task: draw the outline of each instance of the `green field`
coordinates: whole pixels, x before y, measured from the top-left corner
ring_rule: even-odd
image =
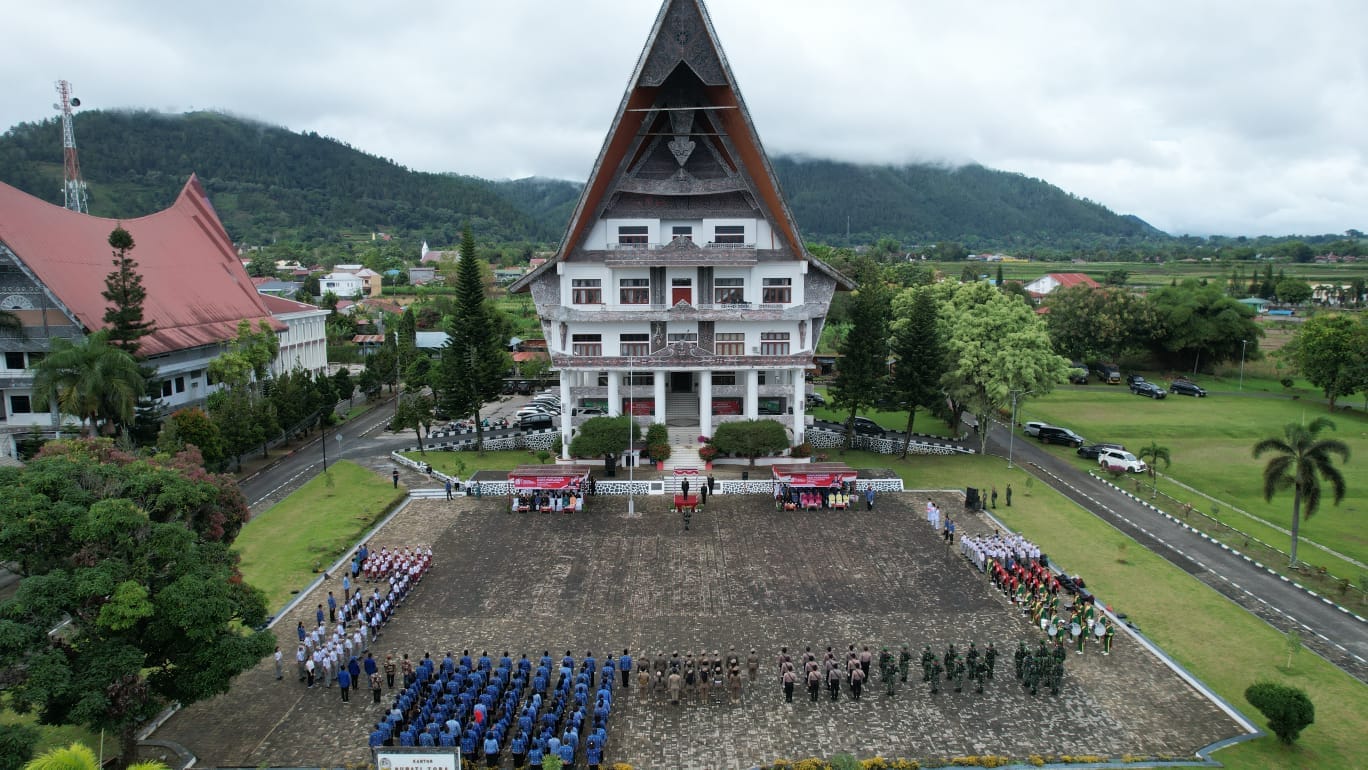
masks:
[[[860,411],[859,415],[871,419],[885,429],[903,431],[907,426],[907,411],[887,411],[874,409]],[[913,428],[914,432],[946,437],[954,435],[945,423],[924,409],[918,409]],[[849,414],[827,406],[822,407],[808,407],[807,413],[818,419],[844,423]],[[830,402],[831,397],[828,387],[820,386],[815,389]]]
[[[1250,521],[1250,534],[1285,549],[1290,545],[1288,537],[1268,528],[1258,528],[1253,521],[1230,510],[1234,506],[1273,526],[1291,528],[1291,494],[1281,493],[1268,502],[1263,500],[1261,472],[1265,461],[1252,458],[1251,447],[1264,437],[1279,435],[1286,424],[1328,415],[1324,404],[1248,392],[1215,391],[1205,399],[1175,396],[1159,401],[1135,396],[1123,387],[1092,385],[1067,387],[1040,399],[1032,399],[1018,410],[1018,423],[1036,419],[1072,428],[1090,441],[1122,443],[1134,453],[1153,441],[1170,449],[1173,465],[1162,472],[1221,501],[1222,520],[1237,528]],[[1350,446],[1351,461],[1341,466],[1349,491],[1339,507],[1324,498],[1319,512],[1302,524],[1301,535],[1361,562],[1368,562],[1368,531],[1362,520],[1368,498],[1368,468],[1362,460],[1368,450],[1368,420],[1360,410],[1338,412],[1333,418],[1338,428],[1332,435]],[[1303,544],[1299,558],[1355,581],[1360,569]],[[1208,512],[1214,505],[1172,485],[1166,490]],[[1062,456],[1074,456],[1072,448],[1050,447]],[[1095,464],[1078,458],[1078,466],[1092,468]]]
[[[1113,270],[1124,270],[1128,272],[1127,286],[1135,288],[1157,288],[1188,279],[1207,279],[1225,286],[1233,267],[1237,267],[1246,285],[1254,270],[1262,274],[1266,263],[1244,261],[1232,263],[1212,262],[1174,262],[1152,263],[1128,262],[1089,262],[1081,264],[1054,262],[1008,262],[996,263],[974,262],[929,262],[931,266],[945,275],[958,278],[967,264],[980,274],[995,278],[998,266],[1002,267],[1004,280],[1026,283],[1049,273],[1085,273],[1101,284],[1106,275]],[[1348,284],[1355,278],[1368,276],[1368,264],[1326,264],[1278,262],[1273,267],[1276,275],[1281,270],[1288,278],[1301,278],[1314,286],[1321,283]]]
[[[319,475],[244,526],[234,545],[241,555],[241,570],[246,581],[266,593],[268,609],[275,610],[285,605],[293,594],[304,588],[313,580],[317,570],[327,568],[350,548],[361,535],[408,493],[404,486],[395,491],[390,480],[351,462],[339,461],[330,466],[331,487],[325,476]]]

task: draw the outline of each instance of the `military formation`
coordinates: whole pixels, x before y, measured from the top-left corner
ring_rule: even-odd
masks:
[[[981,652],[974,643],[970,642],[968,649],[960,653],[952,642],[941,655],[937,656],[927,644],[922,651],[921,662],[924,682],[929,684],[931,694],[939,694],[941,687],[941,677],[945,678],[947,685],[953,684],[955,692],[963,692],[967,681],[973,688],[975,693],[982,695],[986,681],[994,678],[998,651],[991,641]]]

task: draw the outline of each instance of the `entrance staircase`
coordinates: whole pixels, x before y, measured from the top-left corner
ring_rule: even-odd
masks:
[[[696,429],[699,424],[699,396],[695,393],[671,393],[667,396],[665,421],[668,426],[677,427],[692,426]],[[695,430],[694,437],[695,440],[698,432]]]

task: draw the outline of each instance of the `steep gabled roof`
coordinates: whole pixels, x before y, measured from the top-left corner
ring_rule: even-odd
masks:
[[[791,251],[833,277],[841,288],[852,289],[855,283],[807,253],[795,222],[726,59],[702,0],[664,0],[589,178],[581,194],[556,255],[512,285],[511,291],[525,291],[532,281],[576,249],[596,219],[603,214],[629,166],[642,163],[651,151],[643,135],[657,133],[654,126],[672,123],[668,89],[681,75],[701,85],[706,105],[687,105],[688,120],[664,133],[697,138],[680,148],[681,156],[711,157],[734,172]],[[695,120],[708,130],[694,132],[688,126]]]
[[[0,182],[0,242],[4,243],[88,330],[103,329],[105,276],[113,270],[109,233],[122,224],[136,242],[131,255],[137,262],[146,294],[143,318],[156,322],[156,331],[141,340],[140,354],[147,356],[219,343],[235,336],[239,320],[266,321],[279,331],[285,328],[266,308],[196,176],[191,176],[170,208],[150,215],[125,221],[89,216],[48,203]]]
[[[1068,288],[1080,285],[1096,288],[1100,286],[1096,281],[1089,276],[1083,273],[1052,273],[1047,274],[1059,283],[1060,288]]]

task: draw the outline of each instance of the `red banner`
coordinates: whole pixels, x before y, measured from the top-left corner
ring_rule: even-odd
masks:
[[[854,481],[857,474],[853,471],[847,474],[843,473],[793,474],[779,476],[777,480],[795,487],[835,487],[846,481]]]
[[[654,399],[645,400],[639,399],[635,400],[627,399],[623,399],[623,412],[637,416],[650,416],[654,414]]]
[[[740,415],[742,412],[742,403],[740,399],[730,398],[723,398],[719,399],[713,399],[712,406],[712,414],[717,415]]]
[[[559,490],[575,486],[581,477],[569,476],[550,476],[532,477],[518,476],[513,479],[515,488],[519,490]]]

